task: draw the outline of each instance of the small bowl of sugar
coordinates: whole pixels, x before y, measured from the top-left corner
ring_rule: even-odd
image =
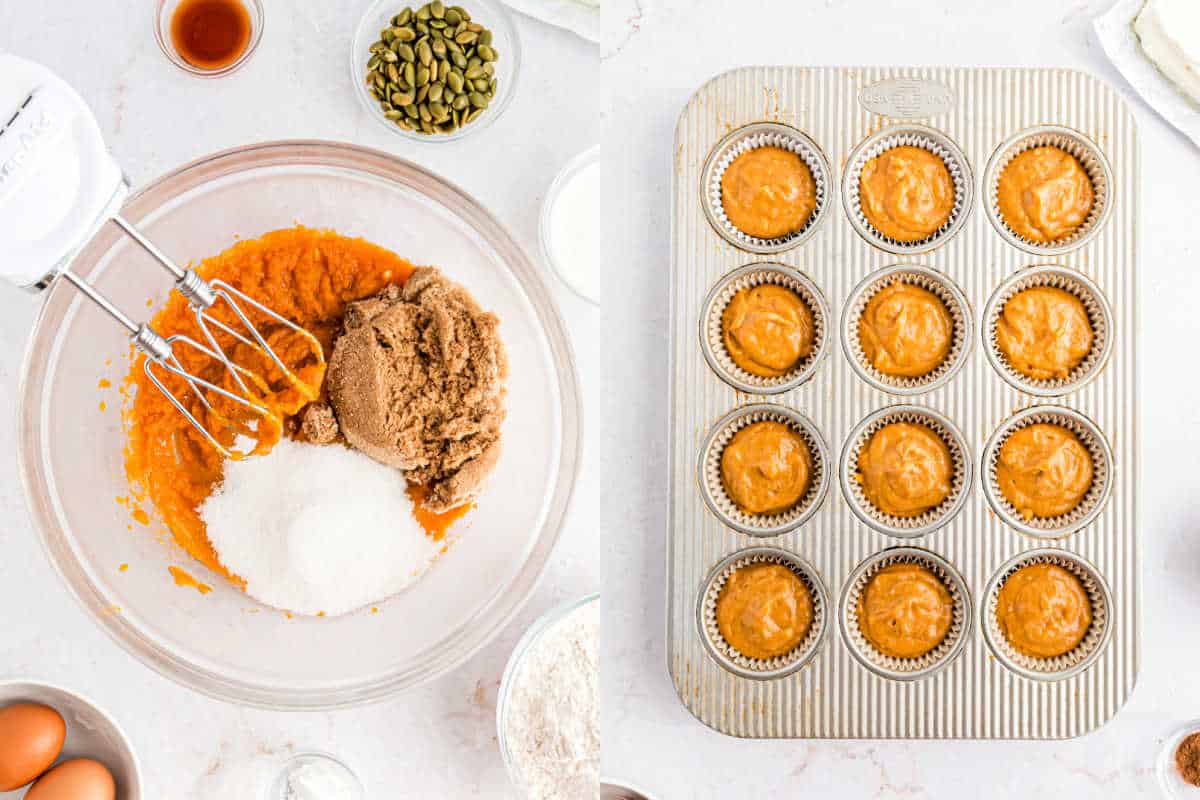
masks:
[[[600,781],[599,690],[599,594],[591,594],[550,610],[532,625],[516,645],[501,680],[497,705],[497,729],[501,753],[512,782],[528,797],[591,797]]]
[[[600,146],[594,146],[575,157],[565,165],[552,183],[542,207],[539,230],[542,255],[563,282],[577,295],[594,306],[599,304],[602,247],[600,217],[600,205],[603,200]]]

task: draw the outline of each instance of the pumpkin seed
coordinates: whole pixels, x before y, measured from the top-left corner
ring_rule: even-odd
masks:
[[[403,7],[381,31],[379,39],[369,47],[365,82],[370,94],[378,103],[385,118],[403,129],[426,134],[451,132],[477,119],[494,99],[497,89],[494,62],[500,57],[493,46],[494,33],[473,20],[469,12],[460,5],[446,6],[444,0],[433,0],[418,7]]]

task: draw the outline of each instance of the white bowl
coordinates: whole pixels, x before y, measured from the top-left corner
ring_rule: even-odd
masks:
[[[111,772],[116,782],[116,800],[143,800],[143,789],[140,765],[125,733],[111,716],[89,699],[77,693],[59,686],[23,679],[0,681],[0,708],[23,702],[38,703],[55,709],[66,722],[66,737],[59,761],[70,758],[87,757],[103,763]],[[12,792],[0,792],[0,800],[15,800],[24,796],[25,788]]]

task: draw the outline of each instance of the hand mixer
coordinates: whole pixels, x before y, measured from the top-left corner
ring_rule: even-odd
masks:
[[[105,148],[96,120],[81,97],[57,76],[38,64],[0,53],[0,277],[31,290],[45,289],[59,277],[68,281],[129,332],[132,343],[144,356],[144,369],[151,382],[211,445],[229,459],[268,453],[282,428],[281,414],[268,400],[268,378],[234,361],[229,353],[235,341],[264,357],[307,402],[317,398],[325,364],[322,346],[311,333],[222,280],[206,281],[191,268],[181,268],[118,213],[128,191],[120,169]],[[189,304],[203,340],[180,334],[163,337],[146,323],[137,323],[69,267],[72,260],[102,226],[111,222],[175,278],[175,287]],[[253,321],[253,314],[300,337],[317,369],[316,385],[298,378],[298,367],[286,365]],[[215,361],[229,380],[218,383],[184,369],[175,354],[178,347],[190,348]],[[208,412],[203,423],[164,378],[169,374],[181,379]],[[248,435],[254,441],[251,450],[240,444]],[[218,427],[239,435],[221,437]]]

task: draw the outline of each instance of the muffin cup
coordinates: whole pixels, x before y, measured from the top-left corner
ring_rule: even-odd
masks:
[[[1060,406],[1036,406],[1021,411],[1006,420],[989,438],[982,454],[981,476],[987,500],[992,509],[1007,524],[1021,533],[1040,539],[1062,538],[1081,529],[1092,522],[1101,512],[1111,492],[1114,469],[1112,450],[1106,438],[1095,423],[1078,411]],[[1001,492],[996,473],[1000,450],[1007,438],[1018,430],[1039,423],[1060,425],[1075,434],[1090,454],[1093,465],[1093,483],[1076,508],[1058,517],[1025,519]]]
[[[870,671],[882,677],[894,680],[907,681],[928,677],[949,665],[963,649],[967,641],[972,619],[971,603],[966,584],[960,573],[943,558],[927,550],[911,547],[894,547],[874,554],[858,565],[848,578],[842,593],[839,611],[839,623],[843,638],[854,658]],[[944,640],[928,653],[917,658],[898,658],[881,653],[863,634],[858,620],[857,603],[871,578],[885,567],[900,563],[915,564],[929,569],[946,587],[952,599],[953,607],[951,625]]]
[[[735,130],[723,138],[709,155],[701,172],[701,198],[705,213],[711,225],[726,241],[743,250],[760,254],[774,254],[796,247],[812,236],[831,205],[832,173],[828,160],[817,144],[805,133],[786,125],[769,122],[759,122]],[[803,227],[785,236],[772,239],[758,238],[745,233],[730,222],[723,207],[721,181],[725,171],[736,157],[747,151],[766,146],[774,146],[796,153],[809,168],[815,183],[816,206]]]
[[[780,679],[797,671],[814,658],[825,636],[828,625],[829,603],[827,592],[816,571],[810,564],[793,553],[775,547],[753,547],[740,550],[726,557],[715,566],[702,586],[697,605],[697,621],[704,644],[711,657],[724,669],[741,677],[758,680]],[[761,563],[776,563],[788,567],[802,580],[809,590],[813,601],[813,622],[806,637],[798,646],[785,655],[766,660],[749,658],[731,647],[721,634],[716,621],[716,603],[721,590],[732,573],[742,567]]]
[[[826,300],[814,282],[807,277],[781,264],[759,263],[740,267],[722,278],[706,296],[701,313],[701,349],[705,359],[716,374],[729,385],[746,393],[768,395],[786,392],[803,384],[812,378],[828,349],[828,322],[830,315]],[[723,342],[722,316],[734,296],[742,289],[766,284],[774,284],[791,290],[804,300],[812,312],[814,325],[813,351],[784,375],[776,377],[765,377],[752,374],[735,363]]]
[[[730,411],[716,423],[703,442],[697,467],[698,479],[703,500],[722,523],[740,533],[757,537],[778,536],[798,528],[815,514],[828,492],[831,472],[828,448],[817,427],[809,418],[795,410],[774,404],[753,404]],[[806,495],[795,506],[782,513],[768,515],[747,513],[738,507],[728,495],[720,474],[721,455],[736,433],[750,424],[765,421],[781,422],[800,434],[808,446],[811,458],[810,486]]]
[[[843,313],[841,337],[843,349],[856,373],[866,382],[879,390],[897,395],[908,396],[925,393],[948,383],[967,360],[973,343],[973,326],[971,309],[964,293],[949,277],[925,267],[897,264],[877,271],[858,284],[850,295]],[[942,363],[928,374],[918,377],[893,376],[882,373],[871,364],[863,350],[858,325],[868,303],[879,291],[897,282],[918,286],[931,292],[943,302],[953,321],[953,330],[950,350]]]
[[[964,506],[969,495],[972,473],[969,447],[961,432],[947,417],[929,408],[913,405],[896,405],[877,410],[858,423],[848,436],[841,455],[840,480],[843,494],[855,516],[874,530],[898,538],[916,538],[930,533],[949,523]],[[940,436],[949,448],[954,468],[950,495],[938,506],[916,517],[900,517],[883,513],[868,500],[857,478],[859,454],[875,432],[887,425],[902,422],[923,424]]]
[[[1097,285],[1077,271],[1055,265],[1032,266],[1013,275],[998,287],[989,300],[984,311],[984,344],[988,359],[996,371],[1012,386],[1025,393],[1040,397],[1052,397],[1061,396],[1077,390],[1095,378],[1107,363],[1113,348],[1113,314],[1105,297]],[[1000,350],[997,337],[997,326],[1006,304],[1017,293],[1033,287],[1052,287],[1064,290],[1078,298],[1084,304],[1093,332],[1092,349],[1065,379],[1033,379],[1017,371]]]
[[[944,133],[924,125],[906,124],[886,127],[864,140],[850,154],[847,160],[842,183],[843,205],[853,227],[868,243],[887,252],[899,255],[928,252],[943,244],[962,228],[970,214],[974,188],[974,179],[969,163],[961,148]],[[930,151],[944,162],[955,185],[955,203],[948,219],[939,230],[924,239],[908,242],[903,242],[884,235],[871,224],[862,210],[860,192],[861,173],[867,162],[886,151],[899,146],[915,146]]]
[[[995,230],[1010,244],[1028,253],[1039,256],[1055,256],[1079,249],[1098,234],[1111,215],[1113,172],[1106,157],[1097,145],[1078,131],[1063,126],[1041,125],[1018,132],[1000,145],[988,161],[984,175],[987,216]],[[1054,146],[1068,152],[1078,160],[1091,179],[1094,196],[1092,209],[1085,221],[1069,236],[1052,243],[1039,243],[1024,238],[1011,229],[1000,212],[998,198],[1000,176],[1006,166],[1020,153],[1038,146]]]
[[[1023,677],[1041,681],[1054,681],[1064,679],[1082,672],[1098,659],[1112,635],[1110,620],[1113,599],[1106,582],[1095,566],[1079,556],[1063,550],[1044,548],[1021,553],[1005,562],[987,583],[981,604],[981,627],[986,643],[994,655],[1006,668]],[[1055,564],[1068,570],[1082,582],[1091,602],[1093,621],[1084,638],[1076,648],[1057,658],[1038,658],[1021,654],[1008,642],[1000,628],[997,617],[998,594],[1005,581],[1020,568],[1036,564]]]

